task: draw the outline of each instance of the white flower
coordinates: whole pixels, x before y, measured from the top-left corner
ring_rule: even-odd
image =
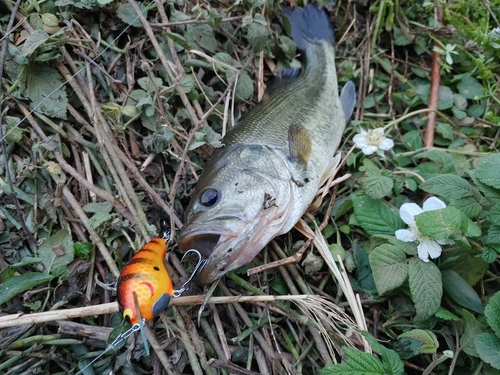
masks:
[[[385,137],[383,128],[376,128],[378,129],[368,130],[368,132],[363,130],[352,138],[357,148],[361,148],[362,152],[366,155],[370,155],[379,150],[385,151],[390,149],[394,146],[394,142],[390,139]]]
[[[405,242],[418,242],[418,257],[425,262],[429,262],[429,256],[433,259],[438,257],[441,255],[442,249],[440,245],[451,244],[455,242],[448,240],[440,240],[436,241],[432,240],[428,237],[421,234],[414,220],[415,216],[427,211],[437,210],[446,208],[446,204],[436,197],[432,197],[425,201],[422,209],[416,203],[405,203],[400,208],[400,214],[401,218],[409,227],[409,229],[403,229],[395,231],[395,235],[398,240]]]

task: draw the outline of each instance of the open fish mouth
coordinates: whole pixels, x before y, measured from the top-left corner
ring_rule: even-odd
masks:
[[[184,251],[191,249],[198,250],[204,257],[209,257],[217,246],[222,243],[228,240],[231,236],[220,234],[222,233],[214,233],[198,232],[198,234],[196,233],[187,234],[180,239],[179,244],[180,248]]]

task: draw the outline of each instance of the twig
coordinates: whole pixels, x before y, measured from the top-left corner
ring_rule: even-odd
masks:
[[[431,75],[431,84],[429,102],[428,108],[432,111],[427,115],[427,123],[424,136],[424,143],[425,147],[432,147],[434,143],[434,138],[436,119],[436,113],[438,106],[440,79],[440,59],[441,55],[436,48],[433,51],[433,57]],[[435,6],[436,20],[439,27],[442,27],[442,8],[439,1],[435,1]],[[438,43],[435,43],[435,47],[437,47]]]

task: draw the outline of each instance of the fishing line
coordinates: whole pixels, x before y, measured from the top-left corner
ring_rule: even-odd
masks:
[[[4,134],[0,141],[1,142],[11,133],[18,127],[35,111],[49,98],[58,91],[62,88],[71,80],[81,73],[86,69],[87,64],[86,64],[69,78],[51,92],[41,101],[37,104],[29,111],[27,115],[22,118],[17,124]],[[119,38],[127,32],[131,28],[133,23],[141,17],[138,14],[121,33],[100,53],[93,59],[89,63],[93,63],[115,44]],[[144,15],[155,2],[155,0],[152,0],[140,13]]]

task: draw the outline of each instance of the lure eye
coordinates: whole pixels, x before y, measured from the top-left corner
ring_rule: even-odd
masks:
[[[214,206],[217,202],[219,197],[219,194],[217,190],[213,188],[207,188],[207,189],[203,191],[199,200],[201,204],[202,205],[206,207],[210,207]]]

